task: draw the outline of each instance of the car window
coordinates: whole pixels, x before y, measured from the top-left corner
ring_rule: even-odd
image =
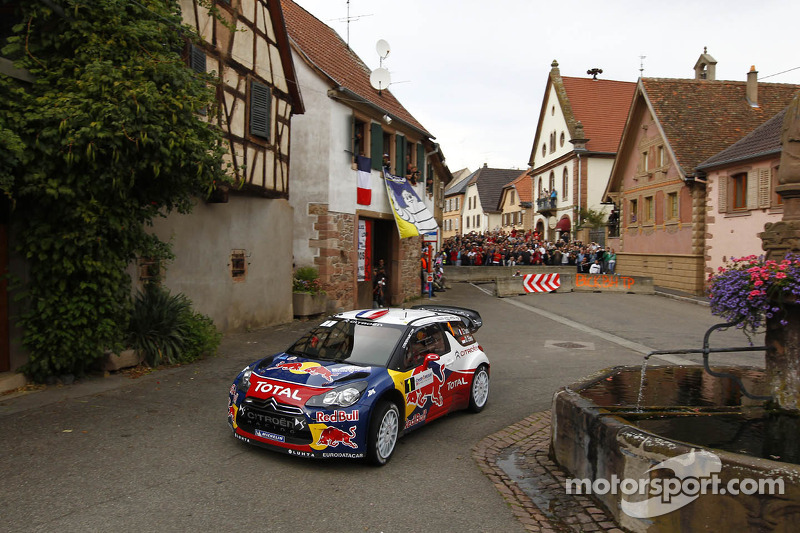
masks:
[[[403,363],[405,368],[407,369],[419,366],[423,363],[427,354],[432,353],[442,356],[446,354],[449,350],[449,344],[446,340],[442,330],[438,323],[434,323],[420,328],[413,332],[409,344],[405,350]]]
[[[320,360],[343,361],[354,364],[385,366],[405,328],[400,326],[341,320],[327,320],[302,337],[286,351],[290,354]]]
[[[474,338],[468,327],[462,321],[451,321],[446,324],[446,328],[461,345],[466,346],[475,342]]]

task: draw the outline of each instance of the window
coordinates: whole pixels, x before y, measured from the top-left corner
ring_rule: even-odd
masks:
[[[739,173],[731,177],[732,196],[733,204],[732,202],[733,209],[747,209],[747,173]]]
[[[538,193],[537,197],[542,197],[543,189],[543,179],[540,177],[538,181]]]
[[[567,168],[564,168],[562,180],[562,199],[567,201],[569,194],[568,195],[569,182],[569,173]]]
[[[245,281],[247,268],[246,257],[246,250],[232,250],[230,258],[230,270],[233,281],[238,282]]]
[[[460,207],[460,197],[456,197],[455,202],[455,208],[457,211]]]
[[[678,209],[678,196],[677,192],[667,193],[667,220],[673,220],[677,219],[679,214]]]
[[[404,355],[403,367],[407,369],[413,368],[424,364],[426,355],[432,353],[442,356],[449,352],[449,345],[439,324],[435,323],[421,328],[412,334],[411,340]]]
[[[654,219],[654,205],[652,196],[645,197],[644,206],[643,221],[645,222],[652,223]]]
[[[512,190],[510,192],[510,204],[513,205],[515,204],[515,192],[516,191]]]
[[[203,49],[198,47],[194,45],[190,45],[190,66],[195,72],[202,73],[206,73],[206,55]]]
[[[631,223],[637,223],[638,207],[638,201],[634,199],[635,200],[630,200],[629,207],[629,219]]]
[[[357,155],[366,156],[367,154],[367,136],[368,130],[364,121],[354,118],[353,121],[354,125],[353,138],[353,147],[352,145],[353,156],[359,156]]]
[[[476,228],[480,226],[481,222],[481,217],[480,215],[476,215],[476,222],[475,226]]]
[[[649,152],[645,149],[642,153],[641,151],[640,169],[643,173],[644,172],[648,171],[649,167],[648,166],[648,158]]]
[[[563,132],[562,131],[560,135],[559,142],[560,146],[563,147],[565,142],[565,133]]]
[[[549,190],[551,194],[555,189],[555,175],[553,171],[551,171],[549,177]]]
[[[665,150],[663,146],[659,146],[657,150],[657,166],[660,168],[666,166]]]
[[[555,151],[556,147],[556,133],[554,130],[550,135],[550,151],[551,153]]]

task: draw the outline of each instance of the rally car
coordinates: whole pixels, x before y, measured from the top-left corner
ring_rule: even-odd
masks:
[[[410,309],[380,309],[344,312],[329,317],[283,352],[259,360],[245,367],[234,380],[229,393],[228,421],[237,439],[297,456],[327,458],[333,457],[364,458],[377,466],[389,461],[400,436],[452,411],[464,409],[479,413],[488,401],[490,378],[488,358],[472,334],[483,324],[479,313],[464,307],[421,305]]]

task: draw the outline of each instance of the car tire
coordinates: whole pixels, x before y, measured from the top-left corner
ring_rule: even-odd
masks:
[[[488,368],[486,365],[480,365],[474,373],[470,387],[470,391],[469,410],[474,413],[482,411],[488,400],[490,380]]]
[[[372,417],[371,417],[369,426],[367,458],[370,463],[377,466],[384,466],[391,458],[395,448],[399,434],[400,420],[399,408],[393,402],[387,401],[382,401],[377,406]]]

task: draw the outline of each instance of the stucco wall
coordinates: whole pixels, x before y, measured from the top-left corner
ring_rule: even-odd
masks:
[[[719,213],[719,181],[733,173],[723,169],[710,172],[707,177],[706,256],[706,274],[714,273],[731,258],[763,254],[762,241],[757,235],[764,230],[764,225],[769,222],[775,223],[781,220],[783,215],[782,205],[769,208],[752,209],[739,212]],[[748,166],[745,170],[753,170],[766,169],[770,171],[778,165],[779,159],[758,162]]]
[[[195,310],[211,317],[218,328],[224,332],[288,322],[292,320],[292,266],[290,261],[292,245],[292,210],[287,201],[237,195],[233,192],[228,203],[218,204],[198,203],[190,215],[173,214],[166,219],[156,220],[153,230],[161,239],[172,243],[175,259],[167,268],[163,283],[174,293],[183,293],[192,300]],[[247,269],[244,281],[233,281],[231,274],[230,259],[232,250],[245,250]]]

